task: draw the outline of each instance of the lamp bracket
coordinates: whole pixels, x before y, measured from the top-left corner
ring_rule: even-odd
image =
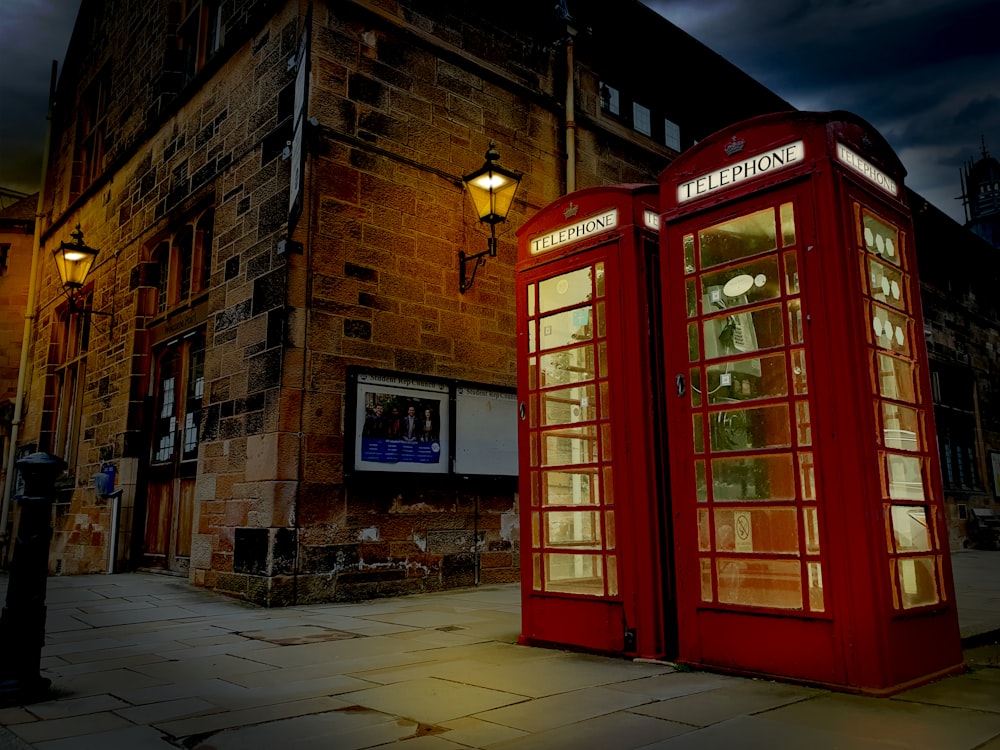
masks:
[[[460,271],[460,280],[459,291],[463,294],[471,288],[478,270],[481,266],[485,265],[486,257],[496,257],[498,241],[496,236],[493,234],[487,238],[488,248],[485,250],[475,254],[467,254],[463,251],[459,251]],[[475,261],[470,274],[467,269],[467,263]]]

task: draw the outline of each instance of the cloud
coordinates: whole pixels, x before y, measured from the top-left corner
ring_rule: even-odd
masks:
[[[960,192],[959,167],[978,153],[983,135],[1000,149],[1000,103],[997,98],[1000,69],[1000,4],[993,0],[771,0],[762,3],[736,0],[644,0],[646,4],[802,110],[844,109],[865,118],[888,139],[908,169],[907,184],[955,219],[964,220],[960,205],[952,198]]]

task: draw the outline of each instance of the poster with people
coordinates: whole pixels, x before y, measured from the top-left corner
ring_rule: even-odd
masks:
[[[355,447],[355,469],[428,473],[448,473],[448,426],[449,388],[443,384],[384,375],[360,374],[358,378]]]

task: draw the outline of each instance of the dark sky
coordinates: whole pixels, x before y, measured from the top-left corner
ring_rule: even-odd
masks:
[[[52,60],[58,60],[61,66],[81,0],[0,0],[0,39],[4,45],[0,65],[0,186],[28,193],[36,191],[39,186]]]
[[[906,184],[938,208],[964,224],[959,168],[981,154],[983,138],[991,155],[1000,157],[1000,0],[642,0],[649,6],[801,110],[847,110],[866,119],[892,144],[907,170]]]
[[[890,141],[908,170],[907,185],[957,220],[964,222],[959,171],[966,162],[980,155],[983,138],[990,153],[1000,157],[1000,0],[643,0],[646,4],[802,110],[848,110],[866,119]],[[80,0],[0,0],[0,36],[5,46],[0,72],[0,186],[28,192],[38,188],[51,60],[63,58]]]

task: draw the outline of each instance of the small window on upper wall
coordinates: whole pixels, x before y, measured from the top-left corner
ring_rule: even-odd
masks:
[[[681,150],[680,139],[680,130],[679,125],[669,120],[664,120],[665,136],[665,145],[670,148],[679,151]]]
[[[185,81],[189,81],[220,49],[224,41],[224,29],[221,0],[185,0],[182,9],[182,21],[178,31],[178,41],[182,56]]]
[[[149,259],[158,266],[157,282],[156,313],[161,314],[186,303],[207,291],[210,279],[214,230],[214,209],[208,208],[196,217],[182,225],[170,236],[161,240],[151,252]]]
[[[600,82],[600,88],[601,110],[616,115],[620,114],[620,97],[618,89],[608,86],[605,82]]]
[[[651,135],[651,127],[650,110],[637,102],[633,102],[633,123],[635,130],[647,136]]]

